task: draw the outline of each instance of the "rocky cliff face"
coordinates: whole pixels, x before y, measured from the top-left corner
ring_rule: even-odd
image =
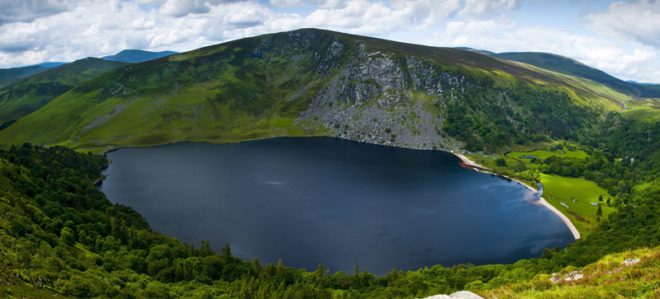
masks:
[[[327,128],[332,136],[364,142],[420,149],[447,148],[460,148],[460,142],[442,133],[443,117],[441,108],[445,99],[445,90],[456,90],[464,88],[463,77],[439,71],[434,67],[413,56],[405,56],[380,50],[370,49],[365,43],[358,43],[354,53],[341,53],[350,47],[345,45],[340,41],[336,40],[331,43],[328,54],[333,62],[340,61],[340,55],[345,57],[343,66],[331,65],[321,68],[325,70],[335,68],[324,86],[315,94],[307,109],[300,114],[301,123],[315,122]]]

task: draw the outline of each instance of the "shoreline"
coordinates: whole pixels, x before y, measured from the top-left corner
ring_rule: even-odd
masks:
[[[541,196],[537,202],[548,209],[560,218],[569,229],[571,232],[575,240],[579,240],[582,236],[570,219],[564,214],[555,207],[545,200],[545,198]],[[449,151],[454,155],[460,159],[465,166],[479,172],[496,174],[489,169],[473,161],[464,155],[453,151]],[[537,190],[525,183],[519,180],[501,175],[507,178],[518,183],[532,191],[537,193]]]

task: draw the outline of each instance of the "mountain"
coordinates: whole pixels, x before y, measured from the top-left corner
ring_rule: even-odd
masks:
[[[0,87],[5,86],[30,76],[64,64],[63,62],[46,62],[44,63],[21,67],[0,69]]]
[[[477,49],[469,47],[456,47],[456,49],[464,50],[473,52],[485,55],[491,56],[495,56],[497,54],[494,52],[490,51],[481,49]]]
[[[416,148],[466,148],[473,151],[494,149],[503,145],[567,137],[591,123],[604,111],[619,110],[629,98],[598,83],[460,49],[423,46],[315,29],[302,30],[258,36],[225,43],[138,64],[123,66],[83,83],[0,132],[1,143],[15,144],[27,141],[39,144],[62,144],[82,148],[101,148],[122,145],[150,145],[181,141],[231,142],[276,136],[335,136],[360,141]]]
[[[134,50],[130,49],[128,50],[124,50],[114,55],[102,57],[102,59],[111,61],[115,61],[127,63],[138,63],[146,61],[152,60],[177,54],[177,52],[171,51],[153,52],[141,50]]]
[[[548,53],[534,52],[504,52],[491,55],[498,58],[527,63],[542,68],[574,76],[588,79],[602,84],[618,91],[631,95],[642,97],[660,98],[660,85],[648,84],[644,84],[633,82],[626,82],[610,75],[600,70],[590,67],[575,60],[562,56]]]
[[[71,89],[71,88],[104,72],[123,65],[125,63],[108,61],[95,58],[86,58],[70,63],[61,65],[33,75],[19,82],[0,88],[0,129],[10,124],[14,121],[46,104],[51,100]]]

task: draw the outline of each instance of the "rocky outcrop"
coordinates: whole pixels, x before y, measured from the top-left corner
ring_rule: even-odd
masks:
[[[436,295],[424,298],[425,299],[483,299],[483,297],[469,291],[460,291],[453,293],[450,295],[446,295],[442,294],[440,295]]]
[[[364,142],[420,149],[449,148],[460,148],[460,143],[442,133],[443,118],[442,111],[446,92],[457,92],[462,89],[463,77],[440,72],[430,64],[411,56],[403,57],[399,54],[377,50],[371,50],[364,44],[359,44],[355,56],[337,70],[326,85],[317,92],[306,111],[301,114],[300,122],[319,122],[329,130],[332,136]],[[339,41],[334,41],[330,50],[332,54],[345,48]]]

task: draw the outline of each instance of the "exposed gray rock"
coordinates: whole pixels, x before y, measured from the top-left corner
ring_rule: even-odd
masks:
[[[464,291],[460,291],[450,294],[452,295],[446,295],[442,294],[440,295],[436,295],[424,298],[425,299],[483,299],[483,297],[469,291],[468,291],[462,290]]]
[[[625,266],[631,266],[636,264],[640,262],[640,259],[638,258],[627,258],[621,263]]]
[[[446,90],[458,90],[463,78],[438,71],[435,67],[413,57],[400,58],[391,52],[371,51],[363,44],[359,44],[357,52],[357,59],[353,59],[346,65],[341,67],[328,83],[316,94],[308,108],[300,117],[299,122],[317,121],[327,128],[332,136],[364,142],[419,149],[432,149],[436,148],[453,149],[460,148],[461,144],[454,139],[440,134],[444,119],[439,111],[433,109],[443,109],[443,102],[447,100],[443,95]],[[332,43],[330,52],[335,53],[341,49],[340,42]]]

